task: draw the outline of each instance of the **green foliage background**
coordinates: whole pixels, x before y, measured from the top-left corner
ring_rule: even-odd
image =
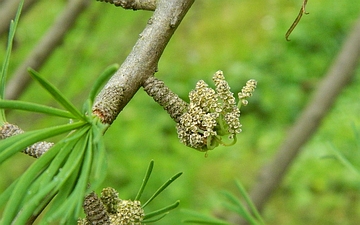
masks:
[[[136,95],[105,134],[109,171],[103,187],[111,186],[117,189],[123,199],[134,198],[150,160],[155,159],[154,171],[144,195],[144,200],[163,182],[177,172],[184,171],[183,175],[148,208],[156,209],[172,203],[178,198],[181,202],[180,208],[192,209],[201,212],[222,211],[219,189],[235,190],[234,179],[238,179],[249,189],[255,181],[257,170],[270,160],[292,124],[307,102],[331,63],[360,12],[360,1],[345,0],[341,1],[309,1],[307,11],[311,14],[305,15],[290,37],[291,41],[286,43],[284,34],[297,15],[302,1],[288,0],[248,0],[236,1],[200,0],[195,2],[166,49],[161,59],[157,76],[165,81],[171,89],[185,99],[197,80],[202,79],[211,84],[211,76],[216,70],[222,69],[234,92],[238,92],[248,79],[253,78],[258,81],[258,87],[248,106],[242,108],[243,133],[239,135],[237,145],[230,147],[220,147],[210,152],[207,158],[202,154],[184,146],[178,141],[174,123],[164,110],[141,90]],[[264,219],[267,224],[355,224],[360,221],[360,179],[331,157],[330,143],[334,145],[356,165],[360,163],[360,148],[355,136],[360,130],[358,91],[360,87],[359,69],[354,79],[338,100],[317,133],[303,149],[278,190],[268,203],[264,211]],[[93,82],[105,67],[113,63],[121,63],[127,56],[152,12],[128,11],[106,4],[94,1],[67,36],[65,40],[40,71],[80,107],[85,99]],[[65,1],[41,1],[29,13],[22,15],[16,37],[16,48],[12,56],[9,73],[13,72],[48,28],[65,5]],[[21,112],[8,112],[7,121],[17,124],[26,131],[64,122],[57,119]],[[20,154],[0,166],[0,192],[35,160]],[[50,105],[55,104],[34,82],[20,99]],[[178,209],[157,224],[179,224],[183,216]],[[1,37],[0,58],[5,54],[6,36]]]

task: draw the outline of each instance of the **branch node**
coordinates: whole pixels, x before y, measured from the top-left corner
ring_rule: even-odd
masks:
[[[101,122],[107,124],[111,124],[116,118],[120,111],[120,107],[119,104],[112,104],[115,102],[119,102],[119,103],[123,100],[124,96],[124,88],[120,86],[114,86],[116,87],[112,86],[107,88],[106,89],[105,87],[104,92],[108,94],[97,98],[102,98],[96,100],[96,104],[93,107],[93,114],[94,114],[100,118]]]

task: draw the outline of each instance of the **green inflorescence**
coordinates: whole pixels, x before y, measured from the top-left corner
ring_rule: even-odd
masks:
[[[190,147],[205,152],[214,148],[221,144],[226,146],[236,144],[236,134],[241,133],[241,124],[239,120],[240,114],[240,106],[248,104],[246,98],[251,96],[256,87],[256,81],[252,79],[248,81],[239,94],[239,104],[237,104],[234,95],[230,90],[230,87],[225,78],[222,71],[218,71],[213,75],[213,80],[215,84],[215,90],[211,88],[202,80],[198,81],[194,90],[189,93],[190,103],[185,113],[181,115],[180,120],[177,124],[178,135],[181,142]],[[226,136],[232,141],[229,143],[224,142],[222,136]]]

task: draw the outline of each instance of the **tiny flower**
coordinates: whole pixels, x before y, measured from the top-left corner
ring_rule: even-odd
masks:
[[[141,225],[141,222],[145,216],[144,211],[141,206],[141,205],[140,201],[122,200],[118,203],[117,208],[117,213],[112,215],[110,215],[111,224],[126,225]]]
[[[241,102],[245,107],[248,103],[248,100],[247,102],[246,98],[251,97],[255,89],[257,84],[256,80],[252,79],[250,79],[242,89],[242,91],[238,93],[239,101],[240,99],[239,103]]]

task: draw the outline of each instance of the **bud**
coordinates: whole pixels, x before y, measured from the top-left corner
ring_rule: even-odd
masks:
[[[130,224],[133,225],[141,225],[141,222],[145,216],[144,211],[141,206],[140,201],[122,200],[120,200],[120,201],[117,208],[117,214],[113,215],[110,216],[111,220],[111,224],[126,225]]]
[[[104,206],[98,197],[95,193],[96,192],[91,192],[90,194],[86,196],[83,205],[84,211],[86,215],[86,220],[90,223],[88,224],[97,225],[110,225],[110,222],[109,217]]]
[[[112,214],[117,213],[117,205],[119,204],[120,200],[118,196],[118,192],[113,188],[109,187],[105,188],[104,188],[101,193],[101,200],[104,205],[105,205],[107,212],[112,213]]]

